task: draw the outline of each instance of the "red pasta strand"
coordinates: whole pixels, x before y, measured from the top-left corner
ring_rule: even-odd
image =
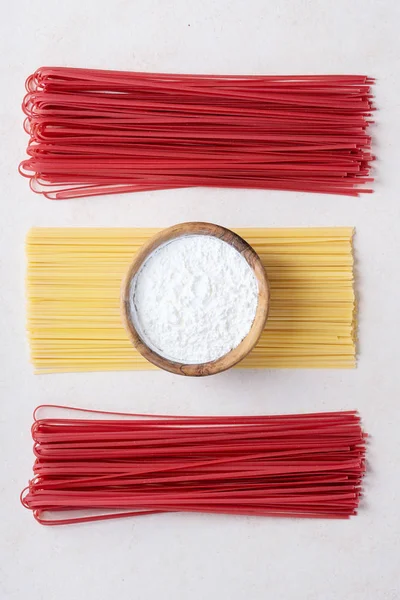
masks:
[[[37,521],[47,526],[177,511],[246,515],[315,518],[346,518],[356,514],[361,492],[361,483],[365,468],[365,435],[356,411],[308,414],[265,416],[190,417],[145,415],[131,415],[54,406],[38,408],[62,408],[91,414],[91,418],[37,418],[35,411],[32,429],[35,459],[34,476],[20,496],[23,505],[31,510]]]
[[[27,79],[23,109],[26,115],[25,129],[30,136],[27,150],[28,158],[20,164],[20,173],[30,179],[31,189],[52,199],[63,199],[106,194],[200,186],[302,191],[355,196],[372,190],[365,186],[374,180],[370,177],[371,139],[367,132],[372,112],[371,77],[351,75],[251,76],[182,75],[107,71],[53,67],[42,67]]]

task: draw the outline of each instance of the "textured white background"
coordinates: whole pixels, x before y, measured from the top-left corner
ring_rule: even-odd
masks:
[[[1,506],[0,533],[0,600],[181,599],[362,600],[400,599],[399,438],[399,280],[400,60],[400,4],[395,0],[310,1],[236,0],[16,1],[2,3],[0,44],[1,115],[0,285],[0,427]],[[229,226],[355,225],[360,313],[360,357],[357,371],[234,371],[208,379],[190,380],[162,373],[117,373],[34,376],[29,361],[25,330],[24,273],[24,239],[29,226],[166,226],[183,220],[211,220]],[[26,143],[20,107],[26,76],[43,64],[138,70],[227,73],[366,73],[377,78],[378,126],[376,130],[377,173],[376,194],[359,199],[340,197],[254,191],[185,190],[87,199],[53,203],[29,191],[27,181],[17,175],[17,164],[23,156]],[[41,528],[19,504],[18,494],[29,478],[33,461],[29,431],[33,407],[40,402],[72,403],[100,408],[181,413],[259,413],[358,408],[371,435],[366,497],[358,517],[342,522],[179,515],[159,516],[64,528]]]

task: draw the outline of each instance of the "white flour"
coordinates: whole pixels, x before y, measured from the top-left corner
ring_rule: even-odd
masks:
[[[258,283],[251,268],[241,254],[226,242],[211,236],[193,235],[175,239],[155,250],[141,267],[131,286],[131,315],[142,337],[151,348],[168,359],[189,364],[212,361],[224,355],[239,344],[249,331],[255,316],[258,300]]]

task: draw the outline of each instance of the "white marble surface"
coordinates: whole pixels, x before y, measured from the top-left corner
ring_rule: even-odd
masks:
[[[0,598],[6,600],[108,600],[205,599],[252,600],[396,600],[400,598],[399,437],[399,300],[400,34],[400,4],[395,0],[297,0],[276,2],[271,0],[123,0],[17,1],[3,4],[0,41],[1,135],[0,267],[1,271],[0,415],[1,487],[0,552]],[[166,226],[179,221],[198,219],[234,226],[355,225],[360,306],[360,357],[357,371],[233,371],[208,379],[188,380],[160,372],[34,376],[29,362],[25,330],[24,270],[24,238],[31,225],[76,226]],[[377,78],[378,126],[376,130],[377,173],[376,194],[359,199],[277,192],[195,190],[148,193],[53,203],[31,193],[16,169],[26,146],[20,107],[26,76],[42,64],[162,71],[241,73],[366,73]],[[298,521],[231,517],[170,515],[62,528],[41,528],[19,504],[18,495],[29,477],[33,461],[29,431],[33,407],[40,402],[74,403],[94,407],[180,413],[259,413],[358,408],[371,435],[366,494],[359,516],[349,521]]]

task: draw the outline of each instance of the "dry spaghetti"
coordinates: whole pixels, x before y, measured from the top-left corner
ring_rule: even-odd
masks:
[[[47,526],[147,514],[179,511],[264,516],[323,518],[346,518],[355,514],[359,503],[362,477],[365,469],[365,435],[356,411],[344,412],[272,416],[181,417],[142,415],[130,415],[128,419],[117,413],[106,413],[114,418],[90,419],[57,418],[35,419],[32,428],[35,458],[34,477],[21,495],[23,505],[32,510],[36,519]],[[72,516],[63,516],[64,511],[73,511]],[[78,511],[88,511],[82,516]]]
[[[57,372],[146,369],[155,368],[133,348],[121,323],[119,298],[121,282],[134,254],[158,230],[152,229],[60,228],[35,228],[30,231],[27,241],[28,267],[27,283],[28,303],[28,329],[32,360],[37,372],[48,373]],[[355,366],[355,300],[353,284],[352,228],[256,229],[236,229],[259,254],[267,270],[271,286],[271,301],[269,319],[257,346],[238,366],[250,368],[282,367],[287,368],[351,368]]]
[[[181,75],[108,71],[52,67],[42,67],[28,78],[23,108],[26,115],[25,128],[30,137],[27,150],[28,158],[20,164],[20,173],[29,178],[33,190],[53,199],[63,199],[104,194],[201,186],[288,190],[357,196],[359,192],[369,192],[371,153],[371,139],[367,132],[372,112],[371,78],[356,75],[250,76]]]

